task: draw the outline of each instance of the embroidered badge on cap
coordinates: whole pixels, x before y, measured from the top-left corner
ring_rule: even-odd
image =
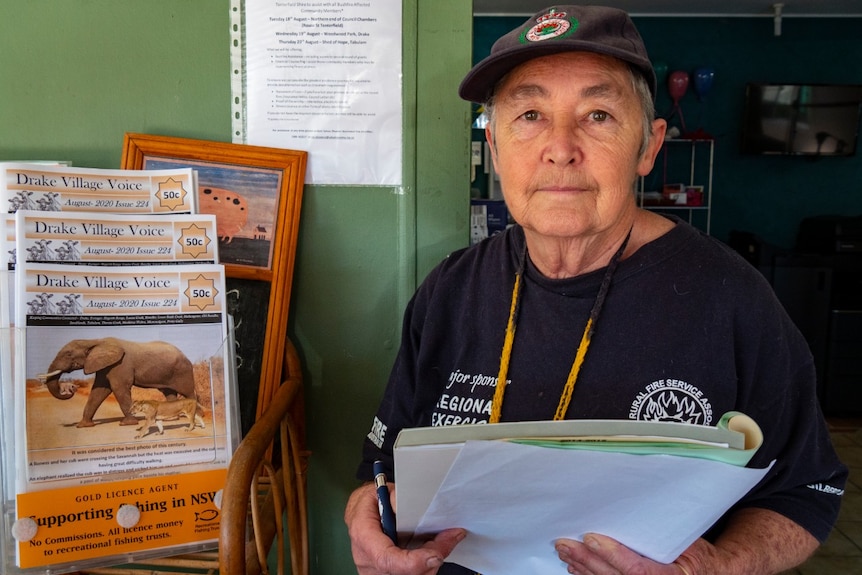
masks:
[[[555,8],[551,8],[548,13],[543,15],[536,19],[537,24],[527,29],[521,34],[520,39],[521,43],[536,42],[557,38],[565,37],[573,33],[578,28],[578,21],[575,19],[566,19],[566,12],[558,12]]]

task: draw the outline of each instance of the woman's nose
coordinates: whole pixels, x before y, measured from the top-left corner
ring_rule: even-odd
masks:
[[[569,122],[556,122],[548,133],[548,140],[544,159],[558,166],[565,166],[579,162],[582,156],[581,143],[582,135],[577,124]]]

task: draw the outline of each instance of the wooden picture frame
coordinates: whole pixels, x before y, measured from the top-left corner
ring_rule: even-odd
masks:
[[[280,383],[299,223],[308,152],[258,146],[135,133],[125,133],[121,164],[122,169],[162,169],[191,167],[198,171],[198,210],[202,213],[215,213],[218,225],[220,262],[225,265],[229,303],[235,323],[235,338],[241,419],[244,434],[268,403]]]

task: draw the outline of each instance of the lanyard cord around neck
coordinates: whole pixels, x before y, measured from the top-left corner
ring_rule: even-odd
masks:
[[[572,397],[575,384],[593,335],[598,318],[609,290],[611,280],[631,235],[631,228],[623,242],[610,260],[588,319],[554,417],[554,421],[564,419]],[[526,265],[527,251],[525,245],[519,269],[516,273],[509,315],[501,358],[501,363],[491,410],[489,423],[499,423],[501,416],[502,406],[513,345],[521,296],[521,284]]]

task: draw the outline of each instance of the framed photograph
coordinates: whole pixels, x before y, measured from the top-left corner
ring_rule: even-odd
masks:
[[[244,433],[278,387],[280,381],[302,197],[308,152],[166,136],[126,133],[124,139],[121,168],[126,169],[162,169],[188,167],[196,170],[198,187],[198,212],[216,214],[220,262],[224,264],[228,281],[228,304],[234,317],[242,426]],[[246,412],[251,404],[255,406],[254,413]]]

